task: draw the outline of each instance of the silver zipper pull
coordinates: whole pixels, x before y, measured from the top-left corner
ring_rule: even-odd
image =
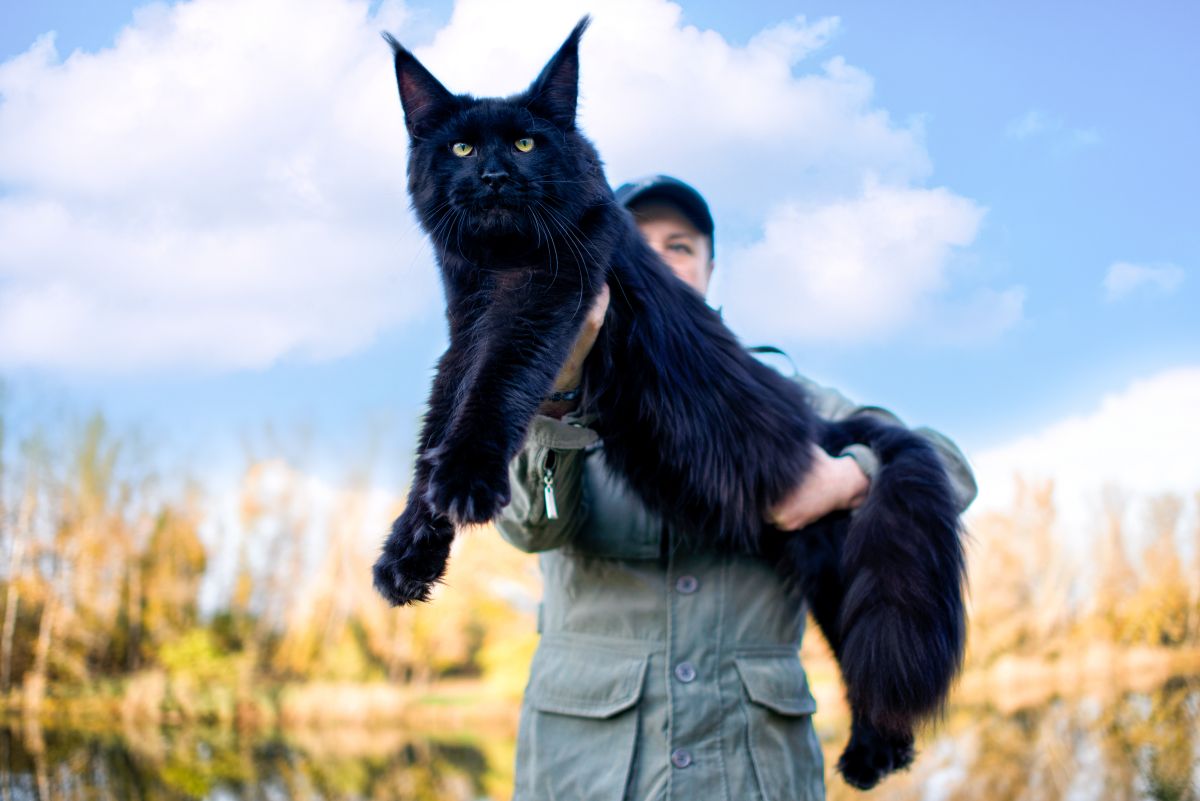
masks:
[[[558,513],[555,496],[554,487],[554,477],[553,468],[548,465],[543,469],[544,500],[547,519],[554,520],[558,518]]]

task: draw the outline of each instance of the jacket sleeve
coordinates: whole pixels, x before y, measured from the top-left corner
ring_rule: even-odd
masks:
[[[977,496],[977,484],[967,459],[953,441],[938,431],[925,427],[918,427],[911,431],[927,440],[941,458],[957,500],[960,513],[965,510]],[[814,408],[820,417],[834,422],[858,413],[866,413],[895,425],[904,426],[903,422],[890,411],[876,406],[859,406],[834,389],[823,386],[802,377],[796,377],[813,398]],[[853,443],[837,455],[853,457],[869,479],[873,479],[879,468],[879,459],[868,446]]]
[[[519,549],[528,552],[538,552],[557,548],[569,542],[584,524],[587,512],[583,496],[583,473],[585,449],[599,441],[598,435],[587,426],[591,418],[568,413],[562,420],[542,415],[534,417],[522,449],[509,464],[509,476],[512,498],[495,523],[502,537]],[[557,516],[548,515],[546,500],[548,494],[552,494]]]

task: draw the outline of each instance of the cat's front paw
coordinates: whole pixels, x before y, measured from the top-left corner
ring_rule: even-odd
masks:
[[[431,508],[459,524],[485,523],[495,518],[511,498],[506,464],[479,452],[471,453],[461,448],[447,449],[440,448],[426,454],[431,466],[425,498]]]
[[[374,585],[379,593],[394,606],[406,605],[418,601],[427,601],[434,586],[444,575],[454,531],[453,524],[443,516],[435,515],[422,501],[412,502],[394,522],[381,554],[373,567]]]
[[[847,783],[859,790],[869,790],[890,773],[908,768],[912,762],[915,754],[912,736],[887,735],[868,726],[857,726],[852,727],[852,735],[838,762],[838,769]]]

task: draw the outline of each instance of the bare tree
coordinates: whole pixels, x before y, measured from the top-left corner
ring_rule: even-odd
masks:
[[[1193,566],[1189,573],[1191,580],[1191,602],[1189,612],[1189,642],[1196,646],[1200,646],[1200,490],[1193,495],[1193,517],[1192,556]]]
[[[1146,510],[1146,523],[1149,542],[1143,553],[1143,568],[1140,586],[1134,601],[1131,621],[1136,639],[1152,645],[1177,646],[1183,643],[1187,636],[1190,588],[1184,576],[1177,535],[1183,505],[1182,498],[1173,494],[1163,494],[1149,500]]]
[[[1137,574],[1130,561],[1126,547],[1125,520],[1128,507],[1128,494],[1118,486],[1110,484],[1104,487],[1101,494],[1104,533],[1102,537],[1099,566],[1093,595],[1092,614],[1104,636],[1114,641],[1119,639],[1126,625],[1127,603],[1137,590]]]
[[[15,523],[8,528],[10,545],[7,578],[5,612],[0,635],[0,692],[8,693],[11,687],[14,637],[20,596],[19,589],[27,539],[31,530],[37,503],[36,485],[30,480],[23,491]],[[0,513],[0,520],[4,520],[4,515]]]

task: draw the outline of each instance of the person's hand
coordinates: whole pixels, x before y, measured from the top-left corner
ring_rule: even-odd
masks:
[[[554,391],[564,392],[577,388],[582,380],[582,367],[596,340],[601,329],[610,300],[609,286],[604,284],[594,301],[583,323],[577,339],[568,357],[555,380]],[[557,402],[545,401],[539,408],[539,413],[554,417],[560,417],[577,406],[575,401],[563,401]]]
[[[854,459],[849,456],[833,457],[814,444],[812,466],[802,482],[794,488],[764,516],[767,521],[782,531],[796,531],[835,511],[855,509],[866,500],[870,481]]]

